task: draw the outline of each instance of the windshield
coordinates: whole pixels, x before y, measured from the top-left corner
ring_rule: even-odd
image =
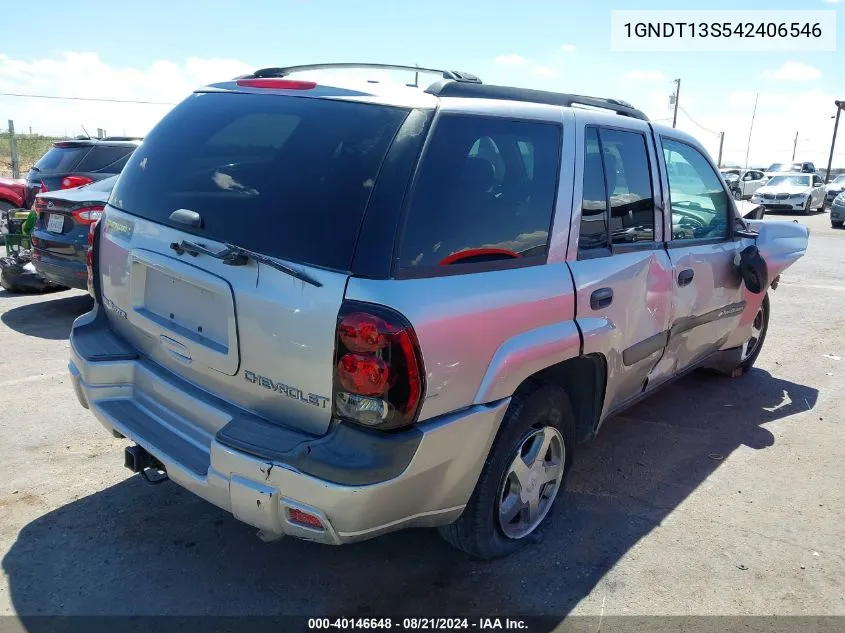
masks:
[[[773,172],[784,172],[791,171],[791,166],[788,164],[781,163],[772,164],[766,171]]]
[[[132,155],[111,195],[110,204],[128,213],[263,254],[338,270],[348,270],[365,209],[388,148],[408,113],[406,109],[361,103],[269,94],[201,93],[191,96],[167,115]],[[202,229],[189,229],[170,220],[171,213],[182,208],[196,212],[202,217]]]
[[[795,176],[773,176],[766,185],[771,187],[788,185],[806,187],[810,186],[810,176],[803,176],[797,175]]]
[[[838,176],[833,180],[831,184],[845,184],[845,174],[843,174]]]

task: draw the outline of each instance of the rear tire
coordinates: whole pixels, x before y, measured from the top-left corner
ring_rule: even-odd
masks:
[[[803,212],[804,215],[810,215],[811,211],[811,198],[808,197],[808,198],[804,207]]]
[[[575,439],[575,423],[569,397],[563,388],[548,383],[533,383],[513,396],[469,502],[457,522],[438,528],[441,536],[453,546],[476,558],[489,559],[504,556],[535,540],[565,486],[574,455]],[[554,480],[543,481],[554,475]]]
[[[834,228],[843,228],[843,224],[845,224],[845,223],[841,222],[831,222],[831,227]]]
[[[742,360],[739,366],[742,370],[743,374],[748,372],[752,368],[762,349],[768,329],[770,309],[770,306],[768,294],[766,294],[756,315],[752,325],[752,335],[750,339],[743,344]]]

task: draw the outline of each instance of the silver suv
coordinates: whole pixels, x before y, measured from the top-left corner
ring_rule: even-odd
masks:
[[[806,250],[808,230],[798,223],[742,220],[716,167],[698,142],[678,130],[649,123],[645,115],[624,102],[482,84],[474,75],[447,71],[428,89],[371,84],[356,90],[291,78],[297,72],[326,66],[267,69],[197,91],[163,119],[130,159],[91,238],[90,279],[96,307],[73,323],[70,370],[78,398],[110,431],[135,443],[126,450],[126,466],[150,479],[168,478],[258,529],[266,540],[288,535],[329,544],[349,543],[411,526],[436,526],[450,543],[479,558],[513,552],[540,528],[562,491],[578,444],[593,437],[604,420],[693,368],[708,367],[736,374],[751,367],[764,343],[769,317],[768,288]]]

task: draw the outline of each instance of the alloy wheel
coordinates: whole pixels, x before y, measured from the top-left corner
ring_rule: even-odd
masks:
[[[744,361],[751,357],[756,352],[762,338],[763,328],[765,320],[764,309],[762,303],[752,323],[751,333],[751,337],[744,343],[741,360]]]
[[[548,513],[559,491],[565,468],[566,453],[564,440],[559,430],[551,425],[535,430],[522,441],[506,473],[500,491],[498,513],[500,527],[507,538],[520,539],[534,531]]]

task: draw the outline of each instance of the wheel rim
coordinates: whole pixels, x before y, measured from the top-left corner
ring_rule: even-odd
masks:
[[[547,426],[533,432],[525,438],[517,450],[505,476],[499,492],[498,514],[500,527],[505,536],[511,539],[520,539],[533,532],[546,516],[558,493],[565,468],[565,445],[561,434],[555,427]]]
[[[742,196],[740,192],[741,191],[735,190],[733,192],[733,196],[735,200],[741,200]]]
[[[764,308],[762,303],[752,323],[751,336],[743,346],[742,361],[744,361],[751,357],[759,348],[765,322]]]

